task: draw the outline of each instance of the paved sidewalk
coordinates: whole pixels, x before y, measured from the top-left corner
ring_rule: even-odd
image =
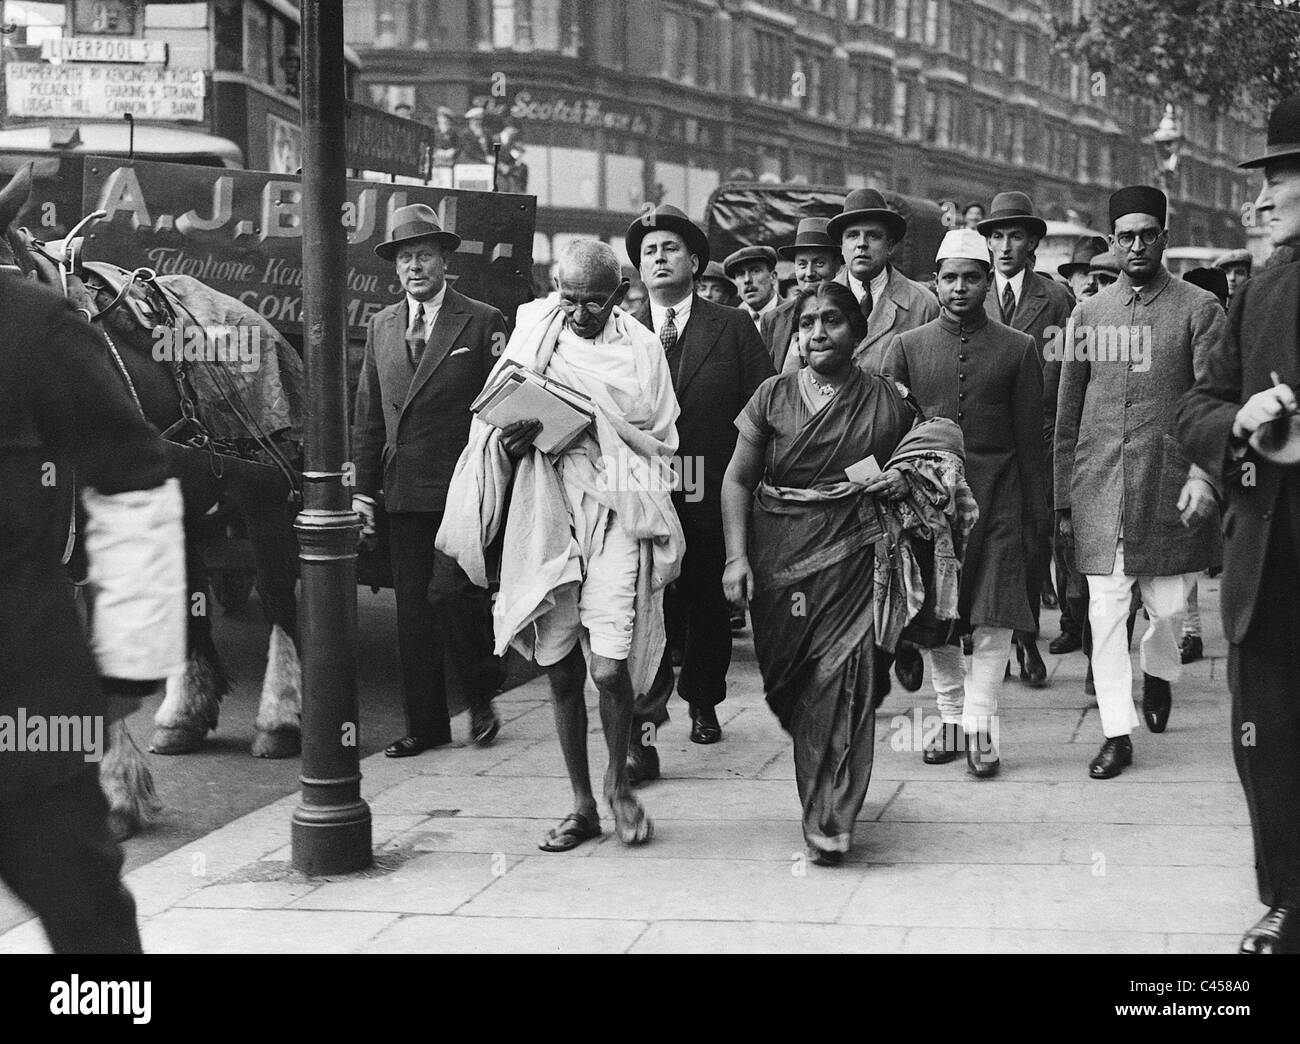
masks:
[[[505,725],[495,747],[458,746],[403,760],[365,759],[363,790],[374,814],[375,870],[345,878],[307,879],[291,868],[288,838],[296,796],[276,802],[134,871],[127,880],[137,899],[146,949],[151,952],[727,951],[852,952],[1230,952],[1259,913],[1246,808],[1233,765],[1216,581],[1201,581],[1208,658],[1185,669],[1166,734],[1135,733],[1135,764],[1117,780],[1091,781],[1085,768],[1102,740],[1095,704],[1083,694],[1083,656],[1048,657],[1051,686],[1035,692],[1012,680],[1003,695],[1002,775],[984,783],[965,776],[964,762],[925,767],[912,745],[912,708],[934,714],[932,689],[909,695],[896,684],[879,717],[875,770],[850,861],[836,870],[804,864],[790,744],[765,705],[750,641],[738,641],[728,700],[719,709],[725,740],[710,748],[690,744],[685,706],[674,699],[673,721],[658,738],[666,778],[639,791],[656,823],[656,838],[644,848],[627,849],[612,836],[612,818],[604,808],[605,837],[565,854],[542,854],[535,844],[571,807],[544,678],[529,683],[497,699]],[[0,937],[0,953],[39,952],[47,948],[38,923],[29,921]],[[603,773],[603,742],[594,711],[590,741],[593,778]],[[1057,612],[1043,612],[1045,636],[1055,636]]]

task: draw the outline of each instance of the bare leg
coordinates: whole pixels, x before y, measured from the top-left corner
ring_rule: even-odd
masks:
[[[640,801],[633,793],[627,777],[627,754],[630,741],[634,706],[634,696],[626,661],[608,658],[592,653],[591,672],[600,694],[600,710],[609,759],[604,781],[604,795],[614,815],[620,839],[629,844],[639,844],[651,839],[653,827]]]
[[[580,645],[575,643],[574,649],[558,663],[546,669],[552,691],[554,716],[560,743],[574,795],[574,810],[589,818],[594,823],[598,822],[598,809],[591,786],[587,754],[587,733],[588,721],[584,695],[584,685],[587,672]],[[624,759],[626,755],[626,739],[624,745]],[[630,719],[630,699],[629,695],[629,723]]]

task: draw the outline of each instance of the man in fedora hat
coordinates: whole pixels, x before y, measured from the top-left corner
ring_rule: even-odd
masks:
[[[1259,895],[1270,911],[1243,936],[1241,951],[1251,953],[1300,953],[1300,695],[1300,673],[1295,670],[1295,641],[1300,628],[1300,478],[1295,467],[1278,463],[1272,436],[1276,431],[1283,446],[1294,443],[1295,386],[1300,379],[1300,263],[1267,268],[1239,289],[1229,314],[1226,336],[1210,346],[1197,369],[1197,383],[1179,402],[1176,434],[1192,459],[1217,477],[1226,498],[1221,613],[1229,650],[1227,680],[1232,696],[1232,745],[1253,828]],[[1262,168],[1263,185],[1255,204],[1256,218],[1276,248],[1300,246],[1300,97],[1284,99],[1270,115],[1265,152],[1240,164],[1245,169]]]
[[[1164,193],[1150,186],[1134,186],[1114,192],[1109,201],[1112,241],[1124,273],[1116,285],[1076,306],[1064,339],[1055,440],[1055,501],[1062,534],[1073,534],[1077,569],[1088,581],[1092,667],[1105,742],[1088,767],[1091,779],[1112,779],[1133,761],[1131,733],[1138,725],[1127,629],[1133,587],[1138,586],[1150,624],[1140,646],[1143,681],[1142,717],[1152,733],[1164,732],[1171,708],[1171,686],[1181,675],[1178,637],[1187,589],[1197,573],[1219,562],[1217,494],[1206,472],[1190,463],[1171,433],[1177,399],[1191,387],[1209,352],[1226,335],[1223,310],[1211,294],[1173,277],[1163,265],[1167,203]]]
[[[494,657],[485,599],[453,561],[434,548],[450,481],[469,434],[470,408],[505,344],[506,324],[499,310],[458,293],[446,283],[447,260],[460,244],[460,237],[441,228],[434,210],[420,203],[394,210],[389,238],[374,249],[381,258],[394,263],[404,299],[381,310],[370,321],[354,413],[353,443],[357,482],[352,506],[363,518],[363,533],[374,533],[376,500],[382,498],[389,518],[390,550],[398,619],[398,644],[407,732],[384,751],[390,757],[407,757],[451,742],[446,676],[449,668],[471,711],[471,738],[480,745],[491,743],[500,727],[490,701],[500,682],[500,662]]]
[[[986,242],[977,231],[960,229],[947,232],[936,256],[937,282],[943,309],[938,319],[893,338],[881,370],[913,392],[927,417],[944,416],[960,425],[965,439],[965,475],[979,507],[979,518],[969,536],[961,571],[959,605],[963,630],[972,635],[972,660],[967,671],[961,645],[943,645],[927,651],[943,727],[922,753],[926,764],[942,764],[956,759],[965,748],[968,772],[981,779],[998,773],[998,695],[1011,648],[1013,629],[1026,627],[1030,621],[1021,533],[1046,515],[1041,404],[1042,372],[1033,338],[989,320],[982,305],[992,269]]]
[[[1049,328],[1063,328],[1073,305],[1068,289],[1033,271],[1032,257],[1046,230],[1046,223],[1034,214],[1032,200],[1023,192],[1011,191],[995,194],[988,217],[979,223],[977,232],[986,237],[993,258],[994,272],[984,305],[990,319],[1031,335],[1040,349],[1040,364]],[[1018,632],[1015,641],[1022,681],[1036,688],[1047,684],[1047,671],[1037,648],[1040,607],[1044,595],[1055,602],[1050,573],[1052,534],[1045,518],[1042,530],[1025,533],[1026,579],[1033,629]],[[1056,373],[1045,373],[1042,404],[1044,442],[1048,469],[1051,465],[1051,443],[1056,404]],[[1069,652],[1074,640],[1067,638],[1065,651]]]
[[[885,352],[894,337],[907,330],[914,329],[934,320],[939,314],[938,300],[929,289],[909,279],[889,263],[891,253],[907,234],[907,220],[888,207],[882,195],[875,189],[855,189],[847,195],[843,211],[828,221],[827,234],[839,244],[844,267],[835,278],[853,292],[867,321],[867,333],[855,350],[854,361],[869,374],[879,373]],[[896,652],[895,673],[907,691],[918,691],[923,680],[923,662],[917,649],[906,643],[900,643]]]
[[[730,608],[721,588],[725,557],[721,513],[721,484],[738,436],[733,422],[763,380],[775,372],[751,317],[744,311],[715,304],[694,293],[694,279],[704,272],[709,260],[709,243],[703,231],[675,206],[663,205],[629,225],[625,240],[629,259],[639,268],[650,298],[636,315],[663,343],[681,412],[677,421],[681,486],[672,496],[687,543],[681,573],[664,602],[669,639],[684,638],[680,678],[674,678],[671,655],[667,650],[649,692],[638,694],[632,745],[629,750],[629,773],[634,782],[657,778],[660,770],[654,732],[668,720],[667,705],[676,679],[677,694],[690,705],[692,742],[708,744],[722,738],[715,707],[724,700],[731,650]]]
[[[1093,258],[1107,251],[1107,241],[1101,236],[1082,236],[1077,238],[1073,247],[1070,261],[1059,266],[1057,271],[1068,282],[1071,292],[1077,301],[1093,296],[1099,288],[1091,264]]]
[[[1214,269],[1221,270],[1227,278],[1229,302],[1236,293],[1250,278],[1253,264],[1253,259],[1249,251],[1242,248],[1226,252],[1215,259],[1212,265]]]
[[[773,248],[766,246],[747,246],[735,251],[723,261],[724,274],[735,281],[741,299],[740,308],[748,314],[758,328],[762,317],[775,310],[780,302],[777,292],[776,268],[778,255]]]
[[[696,280],[696,290],[699,296],[714,303],[730,307],[736,307],[740,301],[736,285],[726,274],[720,262],[710,260],[703,273]]]
[[[778,372],[788,369],[796,369],[802,364],[797,349],[796,321],[801,305],[801,292],[813,289],[822,282],[835,279],[841,264],[839,244],[827,234],[828,219],[810,217],[799,220],[794,243],[777,248],[780,258],[793,262],[796,284],[795,294],[760,320],[760,332]]]

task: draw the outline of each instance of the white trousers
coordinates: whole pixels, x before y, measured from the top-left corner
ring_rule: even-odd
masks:
[[[1110,575],[1088,574],[1089,618],[1092,629],[1092,666],[1103,731],[1107,738],[1128,735],[1137,728],[1140,720],[1133,700],[1133,673],[1128,644],[1127,619],[1133,585],[1137,585],[1150,623],[1140,642],[1140,663],[1143,672],[1173,683],[1181,676],[1181,662],[1178,642],[1187,592],[1196,579],[1197,573],[1166,576],[1135,576],[1125,573],[1122,538],[1117,543],[1114,568]]]
[[[973,630],[971,664],[968,673],[960,646],[945,646],[923,651],[929,663],[941,718],[945,723],[962,725],[965,732],[995,732],[990,720],[998,713],[998,693],[1002,684],[1011,649],[1012,629],[978,626]]]

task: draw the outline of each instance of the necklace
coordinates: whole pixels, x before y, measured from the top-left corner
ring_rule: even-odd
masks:
[[[812,387],[823,397],[829,397],[834,395],[838,389],[835,385],[823,383],[817,380],[813,375],[811,368],[807,367],[804,371]]]

